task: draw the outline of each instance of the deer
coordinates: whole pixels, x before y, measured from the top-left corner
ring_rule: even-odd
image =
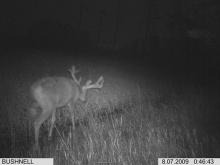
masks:
[[[33,120],[35,140],[35,143],[38,148],[39,144],[39,131],[42,124],[52,115],[51,124],[49,132],[48,138],[51,138],[53,129],[54,123],[56,119],[56,109],[67,106],[69,110],[72,123],[72,129],[75,130],[74,111],[74,106],[78,100],[85,102],[86,100],[86,96],[87,90],[95,88],[100,89],[103,87],[104,81],[103,76],[100,76],[96,83],[92,84],[92,80],[88,80],[84,86],[81,86],[81,77],[77,79],[75,74],[79,72],[73,64],[71,69],[67,70],[71,73],[72,78],[62,77],[48,77],[40,79],[33,83],[30,89],[31,96],[33,100],[31,107],[29,108],[30,112],[30,115]],[[39,114],[37,113],[40,108],[42,113]]]

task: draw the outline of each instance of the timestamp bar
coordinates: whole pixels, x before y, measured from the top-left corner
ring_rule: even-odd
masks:
[[[220,165],[220,158],[158,158],[158,165]]]

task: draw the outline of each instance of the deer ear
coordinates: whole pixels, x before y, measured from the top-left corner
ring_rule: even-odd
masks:
[[[90,85],[92,81],[90,80],[89,79],[86,83],[86,86]]]

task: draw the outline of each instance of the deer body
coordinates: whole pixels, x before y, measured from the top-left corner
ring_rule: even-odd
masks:
[[[42,106],[44,105],[46,106],[50,106],[47,104],[51,104],[51,106],[60,107],[64,106],[69,102],[72,100],[78,101],[76,100],[79,98],[77,98],[80,94],[80,90],[78,86],[72,79],[63,77],[48,77],[37,81],[36,83],[31,86],[31,94],[36,101]]]
[[[69,110],[71,117],[72,121],[73,129],[75,129],[74,114],[74,106],[78,99],[85,101],[85,98],[87,89],[96,88],[102,88],[104,82],[103,77],[100,77],[98,81],[94,84],[90,86],[91,80],[87,81],[86,85],[82,87],[81,88],[80,83],[81,79],[78,81],[75,76],[75,73],[79,72],[77,71],[76,71],[74,65],[70,71],[73,79],[62,77],[47,77],[39,80],[34,83],[31,87],[31,95],[34,101],[30,109],[30,113],[33,118],[37,118],[34,121],[35,137],[35,141],[37,146],[38,146],[39,132],[40,127],[45,120],[52,114],[52,121],[49,134],[49,137],[51,137],[54,123],[55,121],[55,117],[56,109],[65,106],[67,106]],[[42,110],[41,114],[37,117],[37,109],[42,109]]]

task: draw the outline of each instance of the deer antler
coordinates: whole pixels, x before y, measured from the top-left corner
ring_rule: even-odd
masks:
[[[82,89],[85,90],[93,88],[102,88],[104,83],[104,80],[102,76],[101,76],[95,84],[91,84],[91,82],[93,81],[89,80],[85,83],[87,84],[83,86]]]
[[[76,70],[75,66],[73,65],[71,69],[67,70],[70,71],[71,75],[73,79],[76,83],[78,85],[80,85],[81,80],[81,76],[78,81],[75,75],[75,74],[79,72],[79,70]]]

